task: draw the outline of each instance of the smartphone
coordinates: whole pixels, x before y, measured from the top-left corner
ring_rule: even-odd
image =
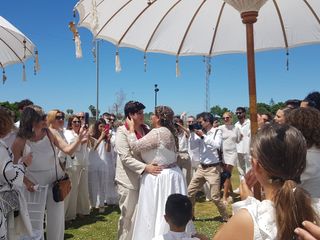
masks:
[[[108,122],[105,126],[104,130],[105,134],[105,138],[107,139],[110,131],[110,125]]]
[[[85,112],[84,121],[84,125],[87,129],[89,126],[89,113],[87,112]]]

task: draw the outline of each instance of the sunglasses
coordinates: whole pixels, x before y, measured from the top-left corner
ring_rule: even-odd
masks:
[[[231,117],[225,117],[222,119],[227,120],[231,119],[229,118]]]
[[[76,124],[80,124],[82,122],[80,121],[72,121],[72,123]]]
[[[112,118],[108,118],[108,121],[114,121],[116,120]]]
[[[56,116],[55,119],[58,120],[64,120],[65,119],[64,116]]]
[[[76,116],[80,119],[84,119],[86,117],[82,116]]]
[[[236,115],[240,115],[244,112],[236,112]]]

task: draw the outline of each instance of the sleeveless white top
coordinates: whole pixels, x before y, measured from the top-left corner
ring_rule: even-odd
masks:
[[[235,213],[241,209],[246,209],[251,216],[254,224],[254,235],[253,240],[276,240],[277,234],[277,230],[275,210],[274,205],[272,201],[268,200],[259,201],[253,197],[249,197],[243,201],[237,202],[232,205],[233,211]],[[320,199],[313,199],[313,205],[315,210],[319,215],[320,205]]]
[[[28,168],[28,170],[33,171],[41,171],[50,170],[55,168],[56,161],[52,147],[49,139],[47,135],[46,135],[40,140],[35,142],[28,140],[26,142],[24,151],[24,155],[30,152],[32,152],[32,156],[33,156],[31,165]]]

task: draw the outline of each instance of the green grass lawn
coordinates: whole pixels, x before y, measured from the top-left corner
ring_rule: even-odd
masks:
[[[96,211],[91,212],[90,216],[87,216],[83,218],[78,218],[71,223],[67,223],[65,233],[65,239],[84,240],[84,239],[95,240],[112,240],[117,239],[117,224],[120,213],[118,207],[108,206],[103,214],[99,213]],[[215,205],[211,202],[206,202],[204,196],[200,195],[197,200],[195,208],[195,212],[196,220],[194,221],[197,231],[211,238],[217,231],[221,225],[220,216]],[[232,182],[234,187],[238,187],[239,183],[239,179],[238,175],[235,170],[232,178]],[[229,206],[229,211],[231,215],[231,209]]]

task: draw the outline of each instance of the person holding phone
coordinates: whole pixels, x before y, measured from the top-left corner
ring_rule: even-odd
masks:
[[[72,144],[68,144],[60,137],[54,134],[48,129],[46,121],[47,116],[43,111],[41,107],[35,106],[24,108],[21,117],[19,130],[15,141],[12,146],[14,157],[14,163],[18,162],[21,156],[25,156],[28,152],[32,152],[33,157],[32,162],[28,167],[24,180],[27,190],[31,192],[35,191],[34,186],[38,184],[43,186],[48,185],[46,204],[47,213],[46,232],[46,236],[48,240],[60,240],[64,238],[64,202],[55,202],[53,198],[52,188],[54,180],[56,182],[56,168],[59,179],[65,174],[59,163],[57,156],[57,149],[58,149],[69,155],[73,155],[77,148],[81,143],[82,139],[86,137],[87,133],[85,129],[81,128],[78,136]],[[38,221],[43,221],[44,219],[40,215]]]
[[[115,167],[112,160],[111,149],[111,145],[110,141],[111,135],[108,130],[106,122],[103,118],[98,119],[92,129],[90,141],[89,162],[89,173],[88,177],[89,187],[89,195],[91,207],[95,208],[98,207],[100,213],[104,212],[104,204],[114,204],[118,202],[118,197],[115,186],[114,176],[115,175],[111,173],[114,172]]]
[[[89,215],[90,209],[88,183],[88,138],[84,138],[72,156],[67,156],[66,170],[69,175],[72,184],[72,188],[70,193],[65,200],[65,217],[66,221],[75,220],[77,215],[81,217],[85,215]],[[79,117],[75,115],[71,115],[68,119],[67,128],[64,132],[64,135],[68,144],[72,144],[78,138],[81,127],[81,121]]]

